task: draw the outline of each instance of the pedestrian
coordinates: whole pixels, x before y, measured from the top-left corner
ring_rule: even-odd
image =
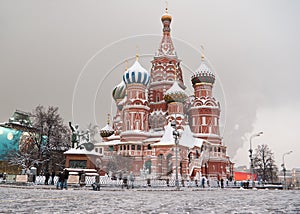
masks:
[[[69,172],[66,168],[63,173],[63,188],[67,189],[68,188],[67,184],[69,175]]]
[[[128,180],[126,175],[123,175],[123,179],[122,188],[123,190],[123,187],[127,187],[127,190],[129,188],[128,185],[127,180]]]
[[[61,189],[63,189],[64,181],[64,172],[59,172],[59,176],[58,174],[59,178],[59,182],[57,183],[59,183],[58,187]]]
[[[53,169],[51,176],[51,185],[54,185],[55,171]]]
[[[203,176],[201,184],[202,188],[205,188],[205,178]]]
[[[50,176],[50,174],[48,170],[46,170],[45,175],[45,185],[48,185],[49,180]]]
[[[58,177],[57,186],[56,184],[57,189],[61,188],[62,176],[62,172],[60,172],[58,173]]]
[[[210,187],[210,184],[208,178],[207,181],[207,186]]]
[[[221,188],[224,188],[224,181],[222,177],[221,180]]]
[[[129,181],[130,179],[132,190],[134,187],[134,181],[135,179],[133,174],[131,170],[129,177]]]

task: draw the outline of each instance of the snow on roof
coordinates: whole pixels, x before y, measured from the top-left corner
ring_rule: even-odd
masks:
[[[112,134],[114,135],[112,135],[106,138],[110,141],[111,140],[116,140],[120,139],[120,136],[118,135]]]
[[[175,141],[173,135],[173,130],[174,130],[171,126],[171,125],[170,121],[166,127],[165,125],[165,131],[160,141],[160,142],[153,144],[154,146],[165,145],[175,145]]]
[[[155,137],[157,138],[148,138],[142,141],[145,142],[156,142],[161,140],[161,138],[159,137]]]
[[[102,131],[114,131],[112,127],[108,124],[105,124],[107,125],[100,130]]]
[[[63,153],[66,154],[77,154],[90,155],[94,155],[99,156],[101,155],[93,150],[92,151],[88,151],[84,148],[85,149],[78,149],[72,148],[67,151]]]
[[[171,88],[167,90],[165,94],[171,94],[178,93],[180,92],[185,94],[185,91],[179,86],[178,81],[174,81],[174,82]]]
[[[184,130],[179,141],[179,144],[185,146],[189,147],[190,148],[194,148],[192,147],[196,146],[201,148],[202,145],[205,140],[198,138],[193,137],[194,134],[192,132],[189,125],[185,125],[184,128]]]

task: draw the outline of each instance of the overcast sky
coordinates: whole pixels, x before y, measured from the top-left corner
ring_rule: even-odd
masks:
[[[106,114],[114,111],[110,92],[121,80],[125,67],[124,60],[128,58],[131,65],[138,46],[141,64],[149,70],[152,57],[159,45],[162,33],[161,16],[164,12],[165,2],[160,0],[144,1],[138,0],[116,1],[78,1],[74,0],[64,1],[59,0],[43,1],[23,0],[25,1],[4,0],[0,2],[0,98],[1,102],[0,121],[5,123],[16,109],[30,111],[40,104],[58,106],[65,122],[72,121],[79,124],[83,130],[90,123],[97,124],[101,127],[105,125]],[[173,17],[171,33],[178,56],[182,61],[183,74],[188,93],[192,94],[190,77],[200,64],[200,49],[204,45],[204,52],[218,78],[214,88],[215,97],[220,100],[222,111],[221,128],[224,144],[228,146],[228,153],[237,165],[249,165],[249,136],[263,130],[263,135],[253,139],[253,145],[266,144],[273,150],[278,167],[282,162],[282,155],[292,149],[293,153],[284,157],[287,168],[300,167],[300,144],[298,135],[300,118],[299,72],[300,64],[300,1],[282,0],[216,1],[212,0],[202,1],[189,1],[176,0],[168,2],[169,12]]]

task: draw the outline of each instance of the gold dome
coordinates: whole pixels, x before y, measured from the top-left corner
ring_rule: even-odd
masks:
[[[168,13],[168,8],[166,8],[165,13],[164,15],[163,13],[163,16],[161,18],[162,21],[167,20],[171,21],[172,20],[172,16],[169,14]]]

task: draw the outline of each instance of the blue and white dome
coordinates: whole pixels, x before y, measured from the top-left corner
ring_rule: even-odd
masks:
[[[125,97],[126,93],[126,86],[123,80],[121,83],[116,86],[115,87],[113,90],[112,95],[115,101],[119,101],[123,99]]]
[[[134,64],[128,69],[125,72],[123,76],[123,79],[127,86],[127,84],[129,84],[138,83],[146,85],[148,84],[150,80],[150,76],[147,70],[142,67],[138,61],[137,59]]]

